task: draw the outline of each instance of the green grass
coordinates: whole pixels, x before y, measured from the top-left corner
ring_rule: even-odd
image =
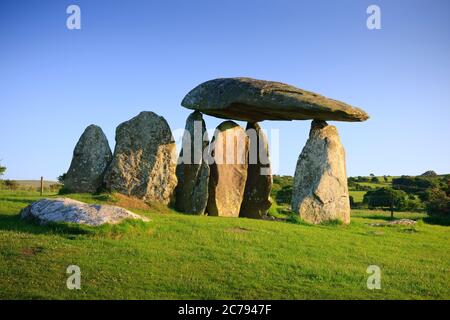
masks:
[[[373,227],[368,224],[388,219],[389,214],[375,211],[354,211],[351,225],[332,224],[315,226],[302,223],[295,223],[182,215],[157,206],[149,212],[145,210],[133,210],[152,219],[150,223],[126,222],[120,225],[91,228],[59,224],[42,226],[23,221],[18,216],[19,210],[40,197],[37,193],[0,191],[0,299],[7,299],[409,299],[450,299],[450,227],[425,223],[426,215],[413,213],[396,213],[397,217],[417,218],[419,222],[415,227]],[[82,273],[82,290],[71,291],[66,288],[66,267],[73,264],[78,265]],[[369,265],[379,265],[382,271],[382,290],[372,291],[366,288],[367,275],[366,270]],[[116,201],[115,197],[83,195],[67,195],[88,202]]]
[[[349,190],[349,195],[352,196],[356,204],[357,203],[362,203],[365,195],[367,191],[363,191]]]

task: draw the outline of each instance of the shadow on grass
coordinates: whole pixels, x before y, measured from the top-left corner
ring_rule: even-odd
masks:
[[[31,204],[37,201],[35,200],[37,199],[32,199],[14,198],[3,198],[0,200],[5,201],[17,203],[26,204]]]
[[[422,219],[424,222],[425,223],[433,225],[450,226],[450,217],[436,216],[429,216]]]
[[[40,234],[74,234],[78,235],[85,234],[89,234],[89,230],[86,230],[81,227],[77,225],[73,226],[69,224],[57,223],[52,223],[44,225],[39,224],[36,220],[23,220],[18,213],[17,215],[0,215],[0,230],[5,231],[21,232],[25,233]]]
[[[150,229],[150,224],[139,220],[125,220],[118,224],[106,224],[99,226],[90,226],[71,223],[54,223],[40,224],[36,219],[21,219],[20,214],[14,215],[0,215],[0,231],[7,231],[27,233],[40,235],[41,234],[60,235],[68,238],[72,238],[78,236],[97,236],[113,238],[120,238],[126,235],[133,235],[141,233],[149,233]]]

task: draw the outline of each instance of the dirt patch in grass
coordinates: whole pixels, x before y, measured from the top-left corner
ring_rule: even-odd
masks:
[[[30,247],[26,248],[23,248],[21,251],[21,255],[24,257],[29,257],[34,256],[42,252],[45,249],[42,247]]]
[[[243,233],[250,232],[251,230],[246,228],[240,227],[234,227],[232,228],[228,228],[226,231],[234,233]]]
[[[152,207],[145,202],[145,201],[132,197],[120,194],[114,194],[114,198],[118,201],[113,204],[124,208],[131,209],[144,210],[148,210]]]

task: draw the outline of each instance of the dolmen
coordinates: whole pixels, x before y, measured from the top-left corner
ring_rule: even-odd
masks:
[[[232,161],[224,164],[217,164],[213,161],[210,174],[208,204],[206,210],[209,214],[223,216],[237,216],[259,218],[266,214],[270,206],[269,196],[272,185],[270,165],[269,156],[267,139],[258,123],[265,120],[312,120],[310,136],[298,160],[294,180],[292,203],[292,210],[304,220],[315,224],[335,220],[348,224],[350,220],[350,206],[346,172],[345,153],[336,127],[329,125],[327,121],[361,122],[369,118],[368,114],[361,109],[284,83],[246,78],[223,78],[209,81],[199,85],[186,95],[182,102],[183,107],[212,116],[229,120],[224,122],[217,128],[213,143],[217,144],[215,152],[209,152],[212,160],[221,159],[224,145],[229,145],[236,155]],[[253,140],[235,123],[230,120],[247,121],[247,133],[250,128],[254,135]],[[219,150],[220,157],[216,156]],[[233,138],[223,138],[229,136]]]
[[[309,138],[299,157],[295,172],[292,201],[292,210],[305,221],[316,224],[328,221],[339,220],[346,224],[350,222],[350,207],[344,150],[336,127],[329,125],[326,121],[362,122],[370,117],[362,110],[339,101],[283,83],[245,78],[225,78],[208,81],[199,85],[187,94],[180,105],[193,111],[187,118],[179,156],[176,155],[175,141],[167,121],[162,117],[152,112],[144,112],[118,126],[114,154],[110,150],[107,139],[99,127],[92,125],[85,130],[74,151],[71,165],[65,180],[65,189],[74,192],[95,192],[101,190],[116,192],[151,202],[158,202],[175,207],[178,211],[190,214],[230,217],[264,218],[272,204],[270,197],[273,182],[268,140],[260,122],[267,120],[312,120]],[[210,141],[203,114],[225,119],[216,129]],[[247,122],[245,130],[233,120]]]

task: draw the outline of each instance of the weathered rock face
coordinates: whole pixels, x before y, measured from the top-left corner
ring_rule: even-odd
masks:
[[[179,163],[176,170],[178,180],[178,184],[176,190],[176,209],[182,212],[192,214],[204,214],[206,209],[208,198],[208,186],[210,170],[209,166],[204,158],[204,152],[208,152],[209,142],[205,124],[201,113],[196,111],[188,117],[186,122],[185,133],[183,137],[182,149],[179,158]]]
[[[71,192],[82,193],[93,193],[102,187],[104,175],[107,168],[112,159],[112,154],[106,137],[101,128],[95,125],[91,125],[85,129],[74,150],[72,161],[64,182],[65,189]]]
[[[310,119],[348,121],[365,121],[370,117],[362,110],[339,101],[332,99],[282,83],[248,78],[223,78],[205,82],[189,92],[182,102],[182,106],[203,112],[203,113],[221,118],[232,119],[254,122],[265,120],[303,120]]]
[[[20,216],[24,219],[37,219],[43,224],[51,222],[62,222],[84,224],[94,226],[102,225],[106,223],[113,224],[119,223],[125,219],[138,219],[144,221],[150,221],[148,218],[140,216],[122,208],[108,205],[91,205],[78,201],[66,198],[59,198],[55,199],[46,199],[40,200],[23,209]]]
[[[210,165],[209,197],[207,207],[208,214],[212,216],[238,217],[243,199],[245,186],[247,178],[248,164],[248,138],[244,130],[238,125],[231,121],[226,121],[219,125],[216,130],[210,148],[210,157],[209,161]]]
[[[267,138],[258,123],[248,123],[246,129],[247,136],[249,137],[249,156],[248,175],[243,200],[240,211],[240,217],[257,218],[261,218],[266,215],[271,205],[271,201],[269,199],[273,181],[272,176],[269,155],[269,148]]]
[[[177,181],[175,172],[176,168],[176,146],[170,129],[165,119],[152,112],[141,112],[139,115],[130,120],[119,125],[116,131],[116,145],[113,160],[106,173],[105,180],[107,189],[127,195],[132,196],[148,201],[167,204],[171,201]]]
[[[310,136],[299,158],[296,169],[294,180],[292,204],[293,211],[297,213],[306,221],[315,224],[331,220],[340,220],[346,223],[350,223],[350,207],[345,162],[345,152],[340,140],[336,127],[328,125],[326,122],[314,120],[312,124]]]

